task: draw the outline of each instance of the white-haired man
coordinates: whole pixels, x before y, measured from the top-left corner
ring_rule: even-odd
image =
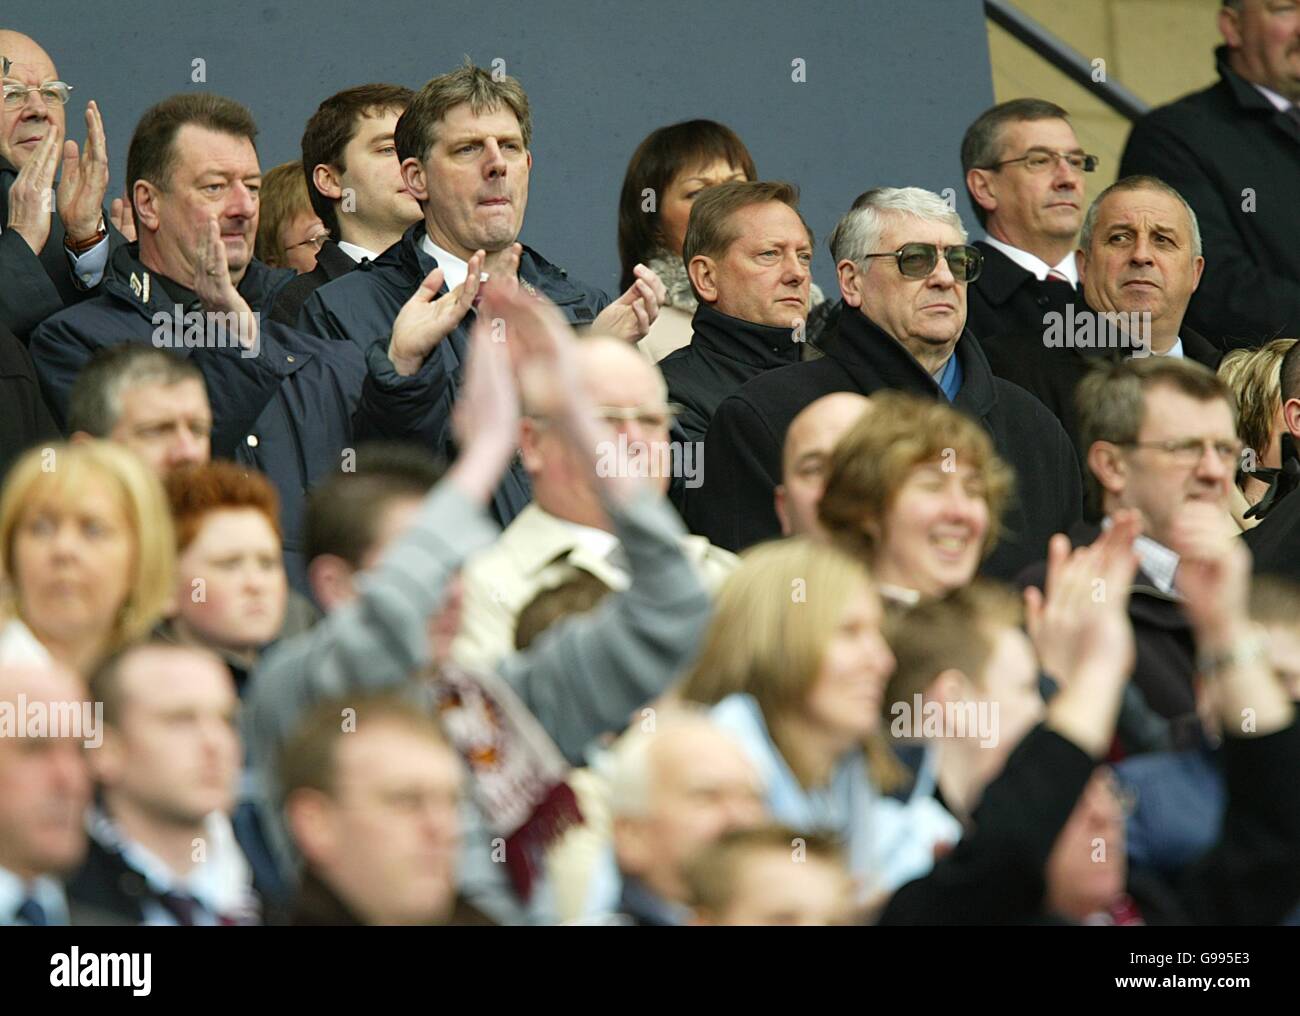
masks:
[[[1044,554],[1049,536],[1072,525],[1080,513],[1081,481],[1077,463],[1064,429],[1040,402],[1013,384],[994,377],[980,347],[965,329],[967,284],[979,275],[981,255],[968,241],[961,219],[938,195],[916,188],[878,188],[860,195],[829,238],[843,302],[837,326],[822,337],[823,358],[772,370],[754,379],[720,405],[706,437],[704,484],[687,492],[686,517],[692,529],[731,551],[781,533],[773,505],[773,490],[780,481],[782,444],[789,424],[803,407],[829,392],[896,389],[950,402],[981,421],[991,434],[998,452],[1015,470],[1017,495],[1001,522],[1003,537],[984,566],[987,574],[1007,579]]]

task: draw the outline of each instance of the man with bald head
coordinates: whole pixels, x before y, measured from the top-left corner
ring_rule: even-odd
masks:
[[[91,800],[91,785],[83,753],[83,743],[93,742],[92,731],[77,731],[75,736],[16,737],[22,729],[0,735],[0,925],[68,925],[69,909],[62,879],[80,863],[86,851],[84,813]],[[70,714],[69,703],[80,713],[88,695],[75,675],[63,668],[0,666],[0,710],[13,717],[33,715],[32,709],[44,709],[51,718]],[[70,731],[55,728],[51,733],[66,734]]]
[[[102,281],[111,247],[124,242],[102,210],[109,177],[108,158],[101,113],[92,99],[85,108],[87,139],[84,150],[67,137],[65,107],[73,87],[61,80],[51,57],[29,36],[10,30],[0,30],[0,56],[6,61],[0,110],[0,277],[6,281],[0,289],[0,323],[25,340],[40,321],[91,293]]]
[[[485,668],[513,649],[518,615],[538,594],[585,570],[615,591],[628,587],[628,573],[613,526],[590,478],[590,468],[567,447],[544,418],[529,415],[527,405],[520,429],[521,458],[533,486],[534,500],[506,528],[497,542],[467,565],[464,574],[464,613],[462,629],[453,651],[459,661]],[[579,359],[584,385],[599,414],[617,430],[617,441],[603,458],[610,469],[651,476],[665,492],[670,482],[673,461],[669,433],[671,419],[664,380],[657,367],[620,339],[593,336],[580,344]],[[715,589],[736,564],[734,556],[695,535],[683,539],[683,548],[707,587]]]
[[[783,536],[804,535],[820,537],[824,532],[817,516],[817,507],[824,490],[827,464],[836,443],[870,407],[870,400],[865,396],[852,392],[837,392],[822,397],[811,403],[794,418],[787,432],[783,448],[782,483],[775,488],[775,508]]]

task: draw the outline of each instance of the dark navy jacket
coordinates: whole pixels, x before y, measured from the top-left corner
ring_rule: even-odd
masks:
[[[238,348],[172,349],[196,364],[204,375],[214,418],[212,456],[233,459],[262,470],[275,484],[280,494],[286,565],[295,587],[306,590],[302,554],[303,501],[308,488],[340,468],[342,449],[354,445],[352,421],[367,368],[359,351],[351,344],[323,341],[261,317],[258,355],[244,357]],[[98,295],[53,315],[33,332],[31,350],[46,397],[60,423],[65,423],[70,391],[80,370],[100,348],[130,342],[155,344],[155,314],[175,315],[175,305],[160,281],[139,263],[136,244],[115,250]],[[293,272],[270,268],[254,259],[237,289],[253,310],[264,314]],[[198,311],[197,302],[185,310]]]
[[[416,439],[449,461],[456,455],[450,416],[459,388],[474,317],[472,310],[460,326],[435,348],[418,374],[403,379],[388,365],[387,347],[395,317],[437,263],[420,245],[426,228],[422,220],[411,226],[399,241],[373,261],[363,261],[356,269],[316,290],[306,302],[297,323],[301,330],[331,339],[349,339],[365,356],[373,374],[366,382],[363,401],[368,408],[365,431],[358,433],[358,439]],[[603,292],[568,278],[566,273],[528,247],[524,247],[518,273],[520,281],[549,297],[573,325],[590,324],[609,301]],[[494,495],[493,513],[504,526],[531,500],[531,486],[517,458]]]

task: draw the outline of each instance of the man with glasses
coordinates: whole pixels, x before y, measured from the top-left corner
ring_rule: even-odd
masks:
[[[1257,346],[1275,337],[1300,335],[1300,205],[1295,198],[1300,191],[1300,2],[1296,0],[1223,0],[1217,23],[1225,43],[1215,53],[1219,82],[1152,111],[1134,124],[1120,163],[1120,175],[1151,174],[1168,182],[1184,195],[1199,218],[1207,246],[1213,253],[1203,283],[1187,312],[1191,323],[1222,349]]]
[[[786,182],[729,182],[706,189],[693,204],[684,240],[682,257],[699,303],[692,320],[693,336],[689,345],[670,354],[660,364],[671,400],[682,407],[681,426],[687,441],[702,441],[717,405],[748,381],[769,369],[799,362],[803,349],[810,296],[813,235],[797,209],[798,190]]]
[[[1075,241],[1083,218],[1085,174],[1095,170],[1097,158],[1082,151],[1065,110],[1041,99],[1016,99],[987,109],[967,130],[961,145],[962,168],[975,214],[988,236],[975,244],[985,256],[981,277],[969,288],[967,326],[980,341],[994,335],[1038,330],[1046,312],[1062,313],[1077,291],[1078,275],[1074,259]]]
[[[1124,178],[1103,191],[1089,208],[1081,230],[1077,263],[1083,298],[1070,301],[1063,312],[1046,311],[1037,323],[1019,332],[979,338],[994,373],[1027,389],[1057,415],[1083,459],[1087,447],[1080,438],[1075,389],[1091,362],[1099,358],[1156,357],[1189,358],[1215,370],[1223,354],[1185,323],[1188,305],[1200,281],[1205,261],[1197,218],[1180,193],[1152,176]]]
[[[599,497],[589,465],[577,459],[548,420],[529,415],[521,421],[520,438],[523,464],[533,485],[534,499],[505,529],[498,540],[465,567],[462,629],[452,649],[458,661],[481,668],[489,667],[514,650],[518,615],[540,592],[554,588],[581,571],[593,576],[613,590],[626,590],[630,579],[629,565],[612,522]],[[661,371],[633,347],[609,337],[592,337],[577,349],[582,385],[597,411],[617,432],[605,459],[612,468],[648,476],[660,491],[668,490],[672,461],[670,426],[673,420]],[[698,536],[682,536],[681,548],[706,587],[715,592],[735,566],[736,557]]]
[[[3,57],[3,102],[0,106],[0,279],[0,322],[25,341],[39,322],[91,293],[101,283],[111,248],[123,241],[102,209],[109,176],[107,151],[101,115],[93,99],[86,107],[87,142],[83,150],[66,138],[65,109],[73,87],[60,80],[50,56],[30,37],[11,30],[0,30],[0,53]]]
[[[1192,628],[1181,606],[1177,578],[1180,560],[1171,547],[1179,544],[1180,518],[1188,508],[1197,513],[1208,503],[1221,512],[1224,534],[1238,532],[1227,505],[1242,447],[1237,435],[1235,403],[1230,390],[1210,369],[1184,358],[1152,357],[1099,362],[1079,384],[1079,422],[1087,463],[1087,485],[1092,507],[1100,511],[1101,525],[1081,523],[1067,533],[1076,546],[1090,544],[1119,509],[1136,509],[1142,517],[1142,534],[1133,544],[1140,564],[1128,604],[1138,652],[1132,681],[1152,711],[1171,721],[1174,741],[1184,746],[1197,727],[1193,679],[1197,669]],[[1026,572],[1021,584],[1041,586],[1045,569],[1041,566]]]
[[[980,420],[991,433],[998,453],[1015,469],[1018,493],[1001,524],[1003,537],[984,567],[989,575],[1007,578],[1043,555],[1050,535],[1070,526],[1079,515],[1080,483],[1078,467],[1064,431],[1041,404],[1018,387],[994,376],[979,346],[965,330],[967,285],[979,276],[983,254],[967,240],[960,218],[938,195],[916,188],[880,188],[861,195],[830,237],[843,304],[837,329],[820,340],[824,357],[762,373],[718,406],[705,442],[703,485],[686,491],[686,516],[692,530],[733,551],[780,533],[772,495],[781,478],[781,445],[790,422],[808,404],[829,392],[895,389],[950,402]]]

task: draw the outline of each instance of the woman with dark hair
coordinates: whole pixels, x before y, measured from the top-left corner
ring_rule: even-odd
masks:
[[[656,363],[669,353],[688,344],[692,334],[690,321],[697,304],[681,257],[682,245],[693,201],[704,188],[728,181],[758,179],[755,164],[743,142],[731,129],[713,120],[695,119],[656,129],[641,142],[630,160],[621,191],[619,207],[618,244],[621,263],[620,290],[625,290],[634,283],[633,269],[639,262],[654,270],[667,288],[668,299],[646,337],[638,344]]]

